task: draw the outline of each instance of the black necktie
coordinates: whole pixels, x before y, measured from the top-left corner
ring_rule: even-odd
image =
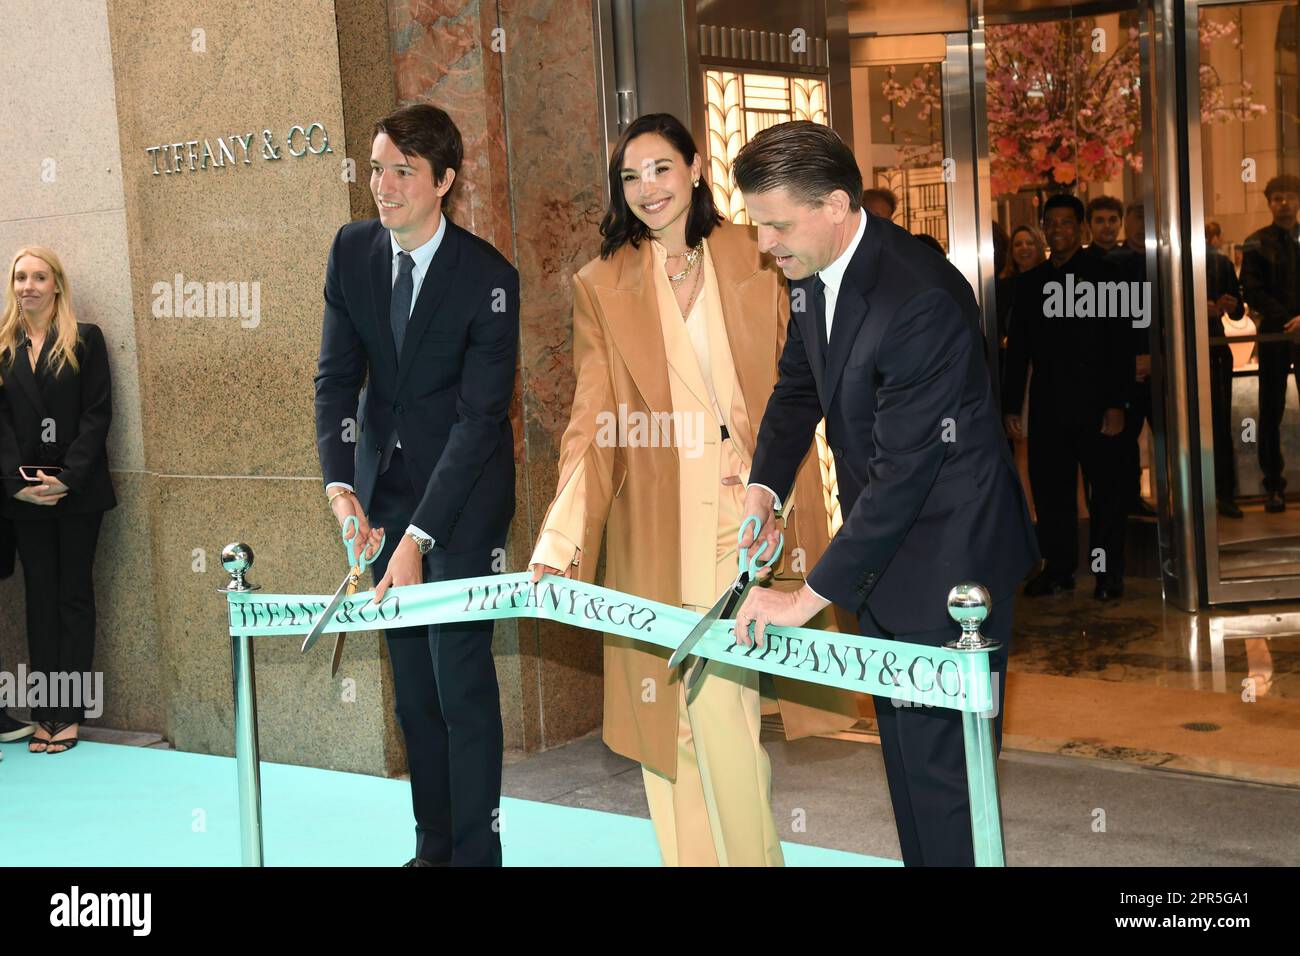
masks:
[[[393,287],[390,311],[390,320],[396,354],[400,360],[406,328],[410,317],[413,293],[413,259],[407,252],[399,252],[397,257],[399,269],[397,278]]]
[[[827,329],[825,286],[818,273],[812,277],[812,290],[813,308],[815,312],[818,343],[821,348],[823,357],[827,350],[827,342],[828,338]]]

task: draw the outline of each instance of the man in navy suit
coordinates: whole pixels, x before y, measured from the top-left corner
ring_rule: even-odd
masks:
[[[401,109],[376,122],[371,148],[371,186],[380,218],[346,224],[337,232],[329,257],[315,403],[318,451],[330,506],[340,523],[353,514],[368,548],[386,530],[386,544],[375,563],[376,603],[389,587],[490,574],[514,512],[513,434],[508,414],[514,384],[519,333],[518,273],[491,245],[449,221],[442,208],[464,156],[460,133],[445,111],[423,104]],[[491,651],[492,621],[386,630],[396,696],[396,714],[406,742],[416,826],[416,854],[407,865],[500,865],[499,808],[503,739],[496,674]]]
[[[862,180],[852,153],[832,130],[819,124],[792,121],[762,131],[740,151],[733,169],[763,251],[772,253],[791,284],[791,326],[779,364],[779,378],[762,420],[746,498],[746,513],[761,517],[762,535],[775,539],[776,517],[823,416],[836,468],[843,524],[798,592],[753,589],[737,618],[737,635],[746,635],[751,622],[761,642],[765,625],[800,626],[831,601],[858,616],[862,634],[936,646],[961,635],[947,613],[946,594],[957,583],[971,579],[987,586],[995,603],[982,633],[1002,646],[989,657],[1000,701],[994,730],[999,745],[1014,588],[1039,558],[1026,502],[1004,438],[984,354],[977,303],[963,275],[904,230],[861,209]],[[972,865],[974,861],[960,711],[923,707],[898,707],[879,695],[874,700],[903,861],[908,865]]]

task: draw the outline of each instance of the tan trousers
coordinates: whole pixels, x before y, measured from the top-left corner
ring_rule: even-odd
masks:
[[[784,860],[771,809],[771,769],[768,757],[760,742],[761,719],[758,672],[710,660],[687,705],[684,680],[697,659],[691,656],[683,666],[681,678],[671,686],[680,695],[676,782],[642,766],[650,813],[665,866],[783,866]],[[734,582],[737,571],[737,537],[741,516],[740,488],[731,486],[720,497],[716,579],[717,595]],[[702,613],[708,608],[692,608]]]

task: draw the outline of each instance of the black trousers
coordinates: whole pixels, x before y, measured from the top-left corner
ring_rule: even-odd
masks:
[[[1216,497],[1220,500],[1231,500],[1236,496],[1237,490],[1234,435],[1232,425],[1232,380],[1233,359],[1230,347],[1226,345],[1212,345],[1210,349],[1210,367],[1212,430],[1214,450]]]
[[[462,866],[497,866],[501,865],[500,813],[503,737],[498,685],[492,653],[493,621],[396,629],[385,631],[394,680],[396,716],[405,740],[412,787],[412,800],[416,826],[416,856],[433,863]],[[369,518],[372,525],[386,529],[386,544],[372,568],[376,584],[382,577],[419,501],[410,481],[401,450],[396,449],[387,470],[378,478]],[[423,560],[425,582],[492,574],[492,549],[451,555],[438,546]]]
[[[1141,497],[1141,465],[1139,440],[1143,424],[1151,420],[1152,393],[1150,378],[1142,382],[1134,382],[1130,397],[1130,406],[1125,415],[1125,425],[1121,434],[1124,459],[1122,479],[1125,484],[1119,489],[1126,515],[1131,505],[1135,504]]]
[[[23,567],[29,651],[31,672],[46,674],[47,686],[54,673],[90,673],[92,669],[96,623],[93,567],[103,512],[63,516],[47,519],[13,521],[18,555]],[[59,706],[31,708],[31,720],[81,723],[85,716],[85,708],[70,701],[59,701]]]
[[[971,866],[975,863],[961,711],[893,703],[889,697],[873,696],[886,772],[903,861],[906,866]],[[980,632],[1002,646],[989,654],[999,709],[994,720],[995,757],[1001,748],[1006,668],[1012,629],[1013,596],[996,601]],[[859,619],[862,634],[936,646],[962,635],[955,622],[939,630],[896,634],[882,627],[865,607]]]
[[[1260,342],[1258,346],[1259,368],[1259,415],[1258,452],[1263,486],[1266,492],[1284,492],[1286,487],[1280,432],[1285,406],[1288,375],[1294,371],[1298,387],[1300,387],[1300,364],[1296,363],[1296,348],[1291,342]]]
[[[1031,417],[1027,450],[1030,481],[1036,513],[1040,549],[1046,561],[1046,571],[1060,577],[1074,574],[1078,561],[1077,473],[1082,468],[1090,516],[1089,569],[1093,569],[1100,548],[1105,568],[1093,571],[1099,578],[1105,573],[1118,582],[1123,579],[1128,483],[1124,433],[1109,437],[1100,434],[1100,420],[1096,426],[1070,424],[1067,415]]]

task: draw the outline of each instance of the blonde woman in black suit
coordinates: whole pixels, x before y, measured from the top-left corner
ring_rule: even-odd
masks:
[[[31,246],[19,250],[11,261],[4,312],[0,322],[0,479],[3,483],[0,511],[12,521],[18,556],[23,566],[31,672],[49,675],[63,673],[90,674],[92,666],[96,618],[93,579],[93,562],[103,513],[117,504],[107,463],[106,440],[111,422],[111,382],[104,338],[98,326],[77,322],[69,299],[66,275],[57,255],[47,247]],[[75,747],[84,710],[68,701],[49,701],[57,706],[32,707],[32,719],[40,723],[28,746],[32,752],[59,753]]]

